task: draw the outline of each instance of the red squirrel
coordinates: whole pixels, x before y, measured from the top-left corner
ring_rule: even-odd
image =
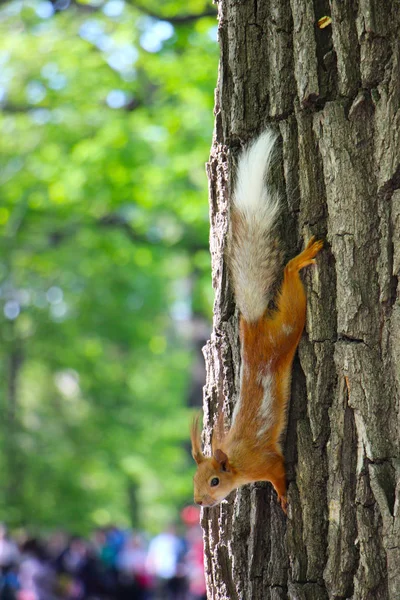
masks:
[[[306,294],[298,271],[312,264],[323,243],[312,237],[303,251],[287,263],[283,273],[283,281],[275,302],[276,309],[268,310],[268,293],[276,280],[280,254],[275,228],[279,210],[279,200],[264,182],[272,159],[276,136],[267,130],[245,149],[239,157],[234,193],[227,255],[236,303],[240,312],[241,365],[239,398],[234,408],[230,429],[225,433],[223,426],[223,415],[220,411],[212,439],[212,456],[207,458],[202,452],[198,418],[194,420],[191,430],[192,454],[198,466],[194,478],[194,499],[197,504],[209,507],[218,504],[233,490],[245,484],[258,481],[270,481],[275,489],[282,508],[285,512],[287,504],[285,464],[279,439],[286,425],[286,410],[290,392],[292,362],[303,331],[306,315]]]

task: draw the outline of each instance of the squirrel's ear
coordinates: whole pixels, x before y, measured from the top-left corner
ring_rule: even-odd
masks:
[[[228,457],[221,449],[216,449],[214,452],[214,456],[215,460],[219,463],[220,466],[222,471],[228,472],[231,470]]]
[[[199,426],[199,415],[196,415],[193,420],[190,431],[192,448],[192,455],[196,463],[199,464],[205,460],[204,456],[201,449],[201,440]]]

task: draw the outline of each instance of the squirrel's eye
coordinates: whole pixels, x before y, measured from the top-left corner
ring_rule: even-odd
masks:
[[[215,477],[211,479],[210,484],[211,487],[215,487],[215,486],[219,485],[219,478],[217,477]]]

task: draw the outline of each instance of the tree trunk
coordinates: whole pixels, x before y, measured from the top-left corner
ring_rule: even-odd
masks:
[[[234,162],[241,145],[272,123],[281,135],[282,238],[290,258],[313,233],[327,241],[318,259],[318,268],[305,273],[308,302],[306,329],[295,361],[285,449],[289,503],[287,519],[282,512],[270,484],[262,483],[243,487],[221,506],[203,510],[208,598],[242,600],[313,599],[394,600],[400,598],[399,431],[400,347],[400,304],[399,299],[400,235],[400,2],[379,0],[268,0],[221,0],[219,4],[221,59],[216,101],[216,128],[208,170],[210,185],[211,246],[215,298],[213,334],[205,349],[207,380],[204,404],[206,443],[210,442],[210,427],[218,402],[223,402],[229,415],[237,397],[240,360],[237,319],[224,257]],[[318,20],[329,13],[333,23],[322,30],[317,27]]]
[[[20,432],[20,424],[18,416],[18,380],[23,363],[23,352],[21,347],[17,344],[10,344],[8,360],[6,361],[7,377],[7,386],[5,398],[6,402],[4,406],[3,419],[3,444],[2,444],[4,471],[4,480],[6,483],[3,488],[4,494],[4,501],[8,511],[9,519],[9,524],[13,525],[17,523],[21,523],[21,516],[19,507],[23,506],[21,489],[23,489],[24,471],[24,465],[19,445],[20,441],[18,436]],[[10,324],[9,330],[13,329],[13,324]]]

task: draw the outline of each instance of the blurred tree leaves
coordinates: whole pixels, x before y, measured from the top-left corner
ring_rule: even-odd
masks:
[[[0,464],[5,484],[0,494],[0,517],[14,525],[29,524],[39,527],[62,526],[82,531],[111,522],[128,523],[133,490],[139,502],[141,525],[153,529],[174,516],[174,511],[191,498],[191,460],[184,447],[187,437],[188,412],[185,405],[192,361],[191,328],[194,313],[209,318],[211,302],[208,251],[208,217],[204,168],[211,140],[213,96],[217,68],[216,17],[194,17],[215,12],[210,3],[199,0],[136,3],[113,0],[103,3],[28,1],[3,3],[0,14],[0,151],[1,155],[0,240],[1,409],[4,417],[0,439],[2,448]]]

